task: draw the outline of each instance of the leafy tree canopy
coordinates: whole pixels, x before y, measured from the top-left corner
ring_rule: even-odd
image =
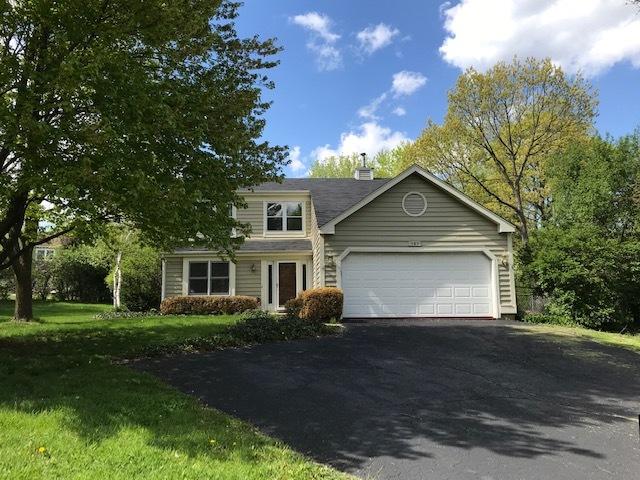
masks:
[[[316,160],[310,170],[310,177],[315,178],[352,178],[356,169],[362,165],[362,157],[358,154],[336,156],[323,160]],[[406,157],[406,152],[408,144],[404,144],[389,150],[386,149],[379,152],[371,159],[367,160],[367,164],[373,169],[375,177],[380,178],[394,177],[403,170],[407,162]]]
[[[0,96],[0,267],[8,267],[21,252],[47,237],[75,227],[77,234],[93,232],[109,222],[126,219],[155,244],[167,247],[195,241],[221,251],[231,251],[237,241],[229,238],[228,203],[241,203],[234,193],[237,188],[276,178],[287,151],[260,140],[264,125],[263,114],[270,104],[261,99],[261,89],[274,87],[264,72],[277,64],[272,58],[279,50],[274,41],[238,37],[234,25],[239,5],[227,0],[149,0],[141,3],[127,0],[15,0],[1,5]],[[30,218],[36,223],[47,219],[50,231],[33,228],[25,232],[23,226]]]
[[[440,125],[430,121],[421,135],[410,148],[410,161],[419,163],[429,170],[445,178],[481,203],[498,212],[518,225],[521,238],[526,244],[530,225],[538,225],[546,218],[549,205],[549,192],[546,180],[547,160],[577,139],[587,137],[591,132],[597,102],[590,85],[579,76],[569,78],[549,60],[528,59],[524,61],[515,59],[509,63],[499,63],[485,73],[470,69],[460,76],[454,88],[449,94],[448,109],[444,122]]]

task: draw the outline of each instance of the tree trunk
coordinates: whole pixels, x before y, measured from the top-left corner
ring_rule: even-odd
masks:
[[[16,282],[14,319],[18,321],[28,321],[33,319],[33,313],[32,292],[33,288],[32,279],[32,270],[33,248],[31,247],[25,249],[12,265]]]
[[[513,191],[515,199],[516,209],[516,214],[520,222],[518,228],[521,238],[523,245],[527,246],[529,238],[527,219],[525,215],[523,202],[519,187],[514,186]]]
[[[119,251],[116,256],[116,259],[114,271],[114,276],[113,283],[114,281],[113,296],[113,306],[117,309],[121,307],[121,292],[122,276],[121,265],[122,255],[122,251]]]

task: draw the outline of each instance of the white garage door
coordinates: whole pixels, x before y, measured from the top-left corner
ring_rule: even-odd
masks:
[[[345,294],[344,318],[365,317],[424,316],[446,317],[467,316],[493,317],[493,293],[491,277],[491,260],[481,252],[458,253],[350,253],[341,262],[341,286]]]

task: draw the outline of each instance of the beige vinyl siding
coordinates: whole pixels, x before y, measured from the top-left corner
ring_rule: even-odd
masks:
[[[259,259],[254,260],[244,259],[239,259],[236,265],[236,295],[245,295],[257,297],[261,297],[261,264]],[[254,270],[252,273],[251,266],[254,265]]]
[[[181,257],[172,257],[170,258],[166,258],[165,263],[165,297],[182,295],[182,272],[183,262]]]
[[[236,295],[246,295],[259,297],[261,294],[260,259],[244,259],[238,259],[236,266]],[[183,273],[183,257],[168,257],[165,262],[166,271],[165,288],[165,297],[176,296],[183,295],[182,287]],[[255,267],[255,272],[250,271],[252,263]],[[198,257],[193,257],[194,262],[198,260]]]
[[[336,273],[335,260],[348,247],[409,247],[410,242],[421,242],[421,248],[449,248],[453,247],[487,249],[500,258],[508,252],[507,234],[500,234],[496,224],[488,220],[450,195],[440,190],[417,175],[411,175],[335,226],[335,235],[324,235],[325,247],[325,285],[336,286]],[[427,209],[423,216],[416,217],[409,216],[403,211],[402,202],[404,195],[413,191],[420,192],[427,198]],[[509,271],[499,260],[499,285],[501,306],[512,305],[510,277]]]
[[[311,279],[311,285],[314,289],[322,286],[322,245],[323,239],[319,232],[314,208],[311,206],[311,223],[310,234],[312,245],[312,269],[313,271]]]
[[[244,223],[249,223],[251,226],[251,232],[250,236],[254,237],[263,235],[263,201],[254,199],[247,196],[245,200],[247,204],[247,209],[239,208],[237,210],[237,221]]]

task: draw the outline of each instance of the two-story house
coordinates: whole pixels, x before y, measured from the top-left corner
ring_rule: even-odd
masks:
[[[163,267],[162,296],[189,295],[247,295],[259,297],[263,309],[275,311],[282,310],[285,302],[307,288],[334,286],[341,288],[345,296],[344,317],[501,317],[516,314],[512,245],[513,225],[469,198],[451,186],[416,165],[394,178],[374,179],[370,168],[358,168],[353,179],[286,179],[281,183],[266,183],[241,192],[248,207],[234,212],[238,221],[251,223],[252,232],[237,253],[236,263],[225,260],[206,250],[178,249],[164,257]]]

